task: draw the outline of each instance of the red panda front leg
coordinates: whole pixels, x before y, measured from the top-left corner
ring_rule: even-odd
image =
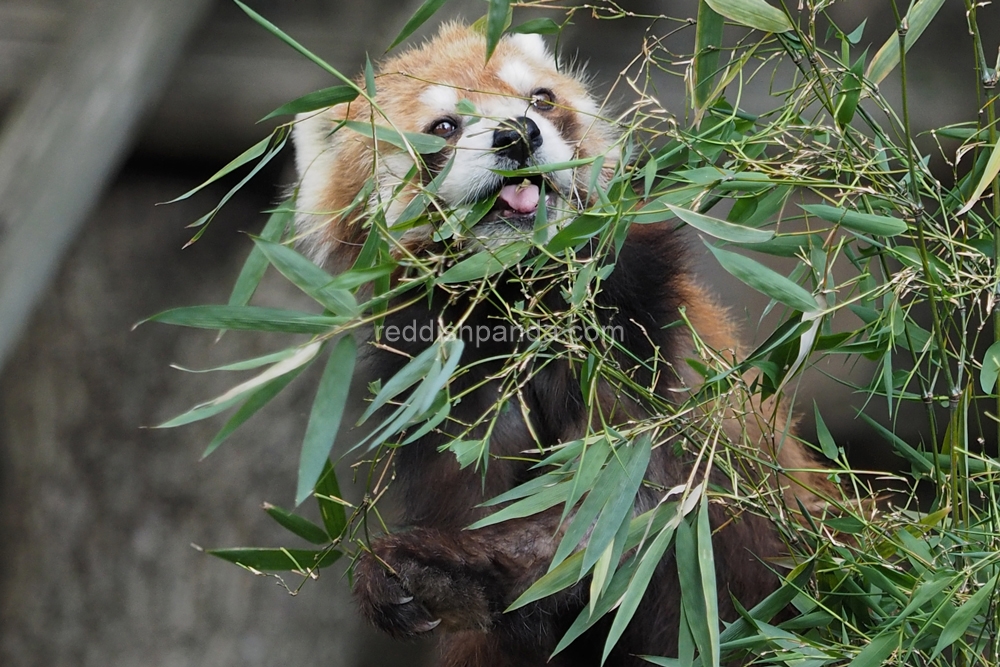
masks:
[[[373,625],[397,637],[415,637],[437,628],[450,632],[470,631],[489,632],[503,621],[503,612],[516,597],[545,572],[558,544],[558,512],[524,520],[514,520],[476,530],[450,531],[420,527],[372,541],[371,552],[364,554],[356,563],[354,593],[363,614]]]

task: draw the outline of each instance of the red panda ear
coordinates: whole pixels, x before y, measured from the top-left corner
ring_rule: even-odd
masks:
[[[549,51],[541,35],[537,34],[518,34],[510,34],[506,37],[512,45],[533,59],[541,61],[547,64],[554,62],[554,57]]]
[[[332,146],[332,132],[337,123],[346,118],[349,106],[345,103],[320,111],[305,112],[297,114],[292,134],[296,154],[295,159],[297,171],[300,180],[304,177],[311,166],[322,153],[329,152]]]

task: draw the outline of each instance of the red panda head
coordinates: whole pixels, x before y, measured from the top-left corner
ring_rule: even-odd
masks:
[[[512,178],[497,173],[597,157],[602,179],[609,176],[617,160],[616,133],[578,76],[561,71],[539,35],[510,35],[503,37],[488,62],[484,35],[471,28],[449,23],[430,41],[384,62],[375,76],[375,109],[363,97],[322,111],[300,115],[294,131],[299,179],[296,218],[300,236],[317,263],[353,257],[367,232],[365,221],[376,208],[383,212],[390,229],[422,187],[437,176],[431,199],[439,210],[456,210],[495,198],[495,206],[470,230],[477,239],[505,239],[536,224],[537,210],[544,194],[547,233],[553,233],[590,199],[591,165],[586,165]],[[385,126],[402,133],[426,134],[444,139],[444,149],[414,161],[415,153],[340,126],[344,120]],[[433,231],[428,224],[404,232],[400,242],[415,249],[430,241]],[[374,184],[364,202],[357,199],[371,179]]]

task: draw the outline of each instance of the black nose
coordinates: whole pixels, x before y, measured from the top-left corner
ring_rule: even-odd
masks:
[[[529,118],[523,116],[505,121],[495,131],[493,137],[493,147],[498,155],[502,156],[514,161],[519,166],[527,166],[528,160],[531,156],[542,144],[541,132],[535,122]]]

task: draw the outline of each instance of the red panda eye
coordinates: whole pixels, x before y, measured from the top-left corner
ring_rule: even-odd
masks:
[[[554,108],[555,102],[555,95],[551,90],[544,88],[535,89],[531,94],[531,104],[536,110],[543,111],[548,111]]]
[[[426,132],[443,138],[448,138],[454,135],[458,130],[458,125],[453,119],[447,118],[442,118],[432,123]]]

